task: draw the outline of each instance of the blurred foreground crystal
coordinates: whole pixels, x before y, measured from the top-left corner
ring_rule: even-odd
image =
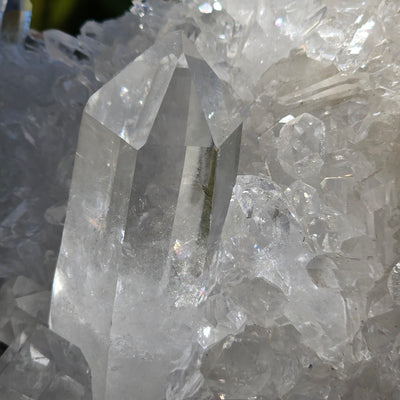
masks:
[[[7,400],[20,399],[35,399],[52,400],[57,399],[92,400],[90,370],[80,350],[43,326],[32,330],[25,331],[13,341],[0,359],[0,388],[2,397]]]
[[[4,40],[14,42],[21,42],[25,37],[29,31],[32,12],[32,5],[30,0],[0,0],[0,18],[1,36]]]

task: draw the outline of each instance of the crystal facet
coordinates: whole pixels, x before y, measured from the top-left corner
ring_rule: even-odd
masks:
[[[292,176],[296,178],[309,178],[314,175],[318,175],[323,163],[321,156],[325,154],[325,128],[322,122],[311,115],[307,114],[303,114],[296,119],[292,120],[283,127],[280,133],[280,140],[278,154],[279,159],[283,169]]]
[[[89,366],[92,371],[94,399],[234,400],[238,399],[301,400],[397,400],[400,396],[399,246],[400,238],[399,52],[399,1],[373,0],[255,0],[183,1],[133,0],[132,12],[106,23],[87,22],[77,39],[55,30],[29,34],[23,45],[0,40],[0,163],[0,398],[78,400],[91,399]],[[65,230],[52,292],[51,326],[69,342],[47,329],[50,291],[66,212]],[[69,205],[67,199],[80,118],[88,97],[101,87],[89,100],[83,115]],[[0,1],[0,12],[15,3]]]
[[[24,332],[12,342],[6,351],[0,358],[0,387],[2,395],[6,395],[6,399],[41,399],[45,400],[56,399],[92,400],[90,370],[82,354],[78,348],[70,344],[64,339],[43,327],[39,327],[33,330]]]
[[[180,347],[167,328],[158,325],[172,307],[181,307],[200,302],[201,290],[198,284],[208,267],[224,221],[236,175],[241,135],[241,107],[231,95],[229,86],[221,82],[187,39],[179,32],[168,35],[142,55],[90,98],[82,121],[69,208],[53,293],[51,326],[81,348],[91,365],[96,398],[131,398],[132,390],[143,392],[141,398],[156,398],[162,396],[169,365],[179,353]],[[164,353],[160,344],[165,341],[171,342],[170,353]],[[80,324],[77,314],[87,322],[79,333],[76,329]],[[94,313],[99,297],[103,299],[101,309]],[[77,274],[81,274],[79,286],[75,285]],[[153,316],[147,323],[143,317]],[[144,383],[143,372],[148,377]],[[188,340],[183,332],[182,340]]]

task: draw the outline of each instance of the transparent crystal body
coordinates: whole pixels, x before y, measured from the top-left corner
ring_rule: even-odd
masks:
[[[323,163],[321,156],[325,154],[325,127],[321,121],[309,114],[302,114],[301,116],[285,125],[280,132],[280,140],[278,152],[278,158],[284,170],[289,174],[295,178],[309,178],[313,176],[318,175]]]
[[[91,379],[89,367],[80,350],[58,335],[43,326],[39,326],[25,331],[12,342],[0,359],[0,390],[4,399],[41,399],[45,400],[58,399],[92,400]]]
[[[51,326],[81,348],[92,368],[95,399],[131,399],[133,391],[142,399],[161,398],[166,389],[166,379],[173,360],[180,356],[183,344],[190,342],[190,337],[180,320],[201,298],[201,279],[208,267],[225,218],[236,176],[241,135],[240,110],[226,85],[220,81],[187,39],[180,32],[171,34],[147,51],[89,99],[82,121],[66,225],[55,278],[51,314]]]
[[[139,13],[100,25],[90,21],[77,39],[53,30],[31,44],[35,49],[1,43],[3,101],[0,105],[1,159],[0,286],[0,353],[25,331],[46,320],[48,291],[59,243],[72,158],[66,156],[65,143],[74,138],[87,95],[107,81],[158,38],[165,39],[93,99],[85,112],[76,176],[63,248],[65,269],[56,273],[52,317],[60,332],[73,338],[90,352],[97,394],[119,392],[115,396],[177,400],[221,399],[350,400],[399,399],[399,324],[399,134],[398,3],[384,0],[264,1],[162,2],[147,0]],[[239,174],[217,248],[211,262],[215,214],[209,206],[221,186],[216,183],[218,164],[239,123],[229,87],[210,72],[196,75],[194,61],[203,59],[238,93],[254,100],[242,132]],[[41,398],[78,398],[83,393],[71,379],[52,374],[53,362],[46,373],[44,350],[36,348],[19,362],[6,362],[0,397],[26,399],[33,382],[52,389]],[[166,36],[178,26],[191,34],[202,57]],[[185,145],[158,134],[164,126],[191,143],[197,136],[203,145]],[[325,128],[321,147],[312,135],[322,131],[304,123],[308,119]],[[235,122],[220,137],[218,131],[230,118]],[[192,112],[194,103],[200,103],[201,113]],[[204,125],[193,138],[188,132]],[[133,184],[124,185],[131,173]],[[181,118],[187,121],[184,136]],[[38,287],[19,275],[32,278]],[[47,54],[61,62],[47,61]],[[129,197],[129,206],[120,200]]]

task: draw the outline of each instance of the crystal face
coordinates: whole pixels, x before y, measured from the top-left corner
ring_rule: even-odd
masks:
[[[85,400],[92,400],[90,372],[88,365],[81,352],[77,347],[70,344],[64,339],[42,326],[30,331],[25,332],[15,339],[0,359],[0,387],[2,395],[7,399],[39,399],[48,400],[56,398],[64,399]]]
[[[199,284],[210,263],[226,214],[236,176],[241,135],[240,109],[226,86],[200,57],[190,42],[180,32],[171,34],[147,51],[90,98],[82,121],[69,208],[53,293],[51,323],[53,328],[81,347],[91,366],[96,398],[131,398],[132,391],[142,392],[141,398],[158,398],[165,390],[166,375],[174,356],[179,355],[180,345],[188,338],[178,320],[175,327],[159,325],[167,313],[177,313],[180,307],[199,303],[202,293]],[[171,342],[169,353],[165,353],[161,344],[165,341]],[[86,320],[85,326],[81,327],[76,315]],[[80,285],[76,285],[76,274],[81,274]],[[101,143],[103,154],[97,151]],[[101,296],[101,310],[97,302]],[[171,337],[171,329],[178,330]]]
[[[325,128],[322,122],[311,115],[303,114],[302,115],[286,124],[282,129],[279,136],[281,141],[279,144],[278,157],[283,169],[288,173],[295,178],[310,178],[314,174],[318,175],[323,163],[321,156],[325,151]]]
[[[230,400],[397,400],[400,396],[399,374],[400,306],[399,285],[400,198],[399,187],[399,7],[396,1],[377,0],[304,0],[134,1],[130,14],[102,24],[87,22],[77,38],[55,30],[29,35],[21,45],[0,41],[0,134],[0,396],[9,399],[97,400],[101,399]],[[83,115],[69,206],[67,202],[81,114],[88,99]],[[47,326],[51,296],[50,331]],[[58,249],[65,226],[60,256]]]

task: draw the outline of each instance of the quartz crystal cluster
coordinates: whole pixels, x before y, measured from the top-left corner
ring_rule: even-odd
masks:
[[[28,36],[22,45],[0,42],[0,69],[7,78],[0,82],[1,179],[0,194],[0,338],[3,354],[0,358],[0,392],[6,399],[117,400],[397,400],[400,396],[400,140],[400,69],[400,1],[305,0],[193,1],[134,1],[129,14],[104,24],[86,23],[77,39],[55,30]]]

